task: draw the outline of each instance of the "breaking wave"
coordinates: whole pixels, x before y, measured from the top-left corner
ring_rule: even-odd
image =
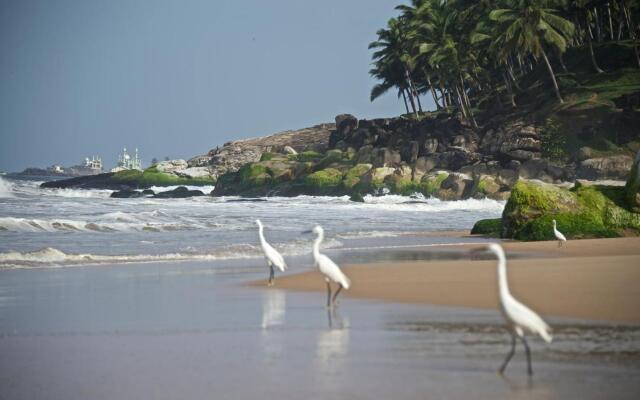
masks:
[[[13,197],[12,190],[12,184],[0,176],[0,198],[7,197]]]
[[[175,218],[159,210],[149,212],[129,213],[120,211],[103,214],[90,221],[86,220],[58,219],[45,219],[10,217],[0,217],[0,231],[39,232],[77,231],[82,232],[123,232],[134,231],[143,232],[148,231],[152,232],[184,230],[203,229],[219,227],[217,223],[205,221],[201,222],[192,218],[182,217]]]
[[[37,268],[83,266],[101,264],[117,264],[163,262],[190,261],[204,261],[261,258],[263,254],[260,246],[249,244],[239,244],[201,253],[190,251],[162,254],[109,255],[66,253],[58,249],[50,247],[34,251],[26,252],[11,251],[0,253],[0,268],[10,269],[15,268]],[[311,244],[307,241],[295,241],[293,242],[274,245],[285,257],[303,255],[311,252]],[[342,243],[334,239],[329,239],[322,248],[340,247]]]

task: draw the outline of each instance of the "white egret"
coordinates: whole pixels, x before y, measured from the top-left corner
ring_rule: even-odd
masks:
[[[559,231],[557,230],[557,226],[556,221],[557,220],[553,219],[553,231],[554,235],[558,241],[558,247],[561,247],[563,243],[567,241],[566,237]]]
[[[531,358],[530,349],[524,335],[526,331],[541,336],[543,340],[548,343],[552,342],[551,330],[549,326],[544,322],[540,316],[512,296],[509,290],[507,278],[506,259],[505,254],[501,246],[495,243],[492,243],[487,246],[486,250],[495,255],[498,260],[497,270],[498,280],[498,289],[500,310],[508,325],[512,338],[511,349],[498,372],[502,374],[515,352],[516,338],[519,338],[523,343],[526,352],[528,371],[528,375],[532,374]]]
[[[268,286],[272,286],[274,283],[274,265],[280,269],[283,273],[287,268],[286,263],[282,255],[269,244],[265,239],[263,231],[264,231],[264,227],[259,219],[255,220],[259,228],[259,235],[261,246],[263,250],[267,264],[270,269],[270,274],[268,284]]]
[[[313,249],[314,264],[325,277],[328,292],[327,303],[327,307],[330,308],[336,304],[336,300],[342,289],[349,289],[351,284],[349,279],[331,259],[325,255],[320,253],[320,245],[324,238],[324,231],[321,226],[317,226],[311,231],[317,235],[317,236],[314,242]],[[331,294],[331,281],[336,282],[339,286],[332,299]]]

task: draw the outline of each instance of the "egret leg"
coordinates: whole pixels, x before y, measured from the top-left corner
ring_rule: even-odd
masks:
[[[511,333],[512,338],[512,342],[510,352],[508,353],[506,358],[499,370],[499,374],[503,374],[505,369],[507,365],[510,361],[514,354],[515,353],[516,339],[515,334]]]
[[[329,281],[325,282],[327,283],[327,307],[330,308],[331,308],[331,288],[330,283]]]
[[[273,264],[271,263],[269,263],[270,273],[268,284],[268,286],[272,286],[274,283],[274,271]]]
[[[334,294],[332,303],[335,305],[336,305],[336,300],[339,294],[343,288],[342,284],[339,284],[338,290]]]
[[[558,240],[558,247],[562,247],[562,241],[560,240]]]
[[[533,373],[532,369],[531,354],[529,346],[525,338],[523,336],[521,339],[524,345],[527,359],[528,375],[532,375]]]

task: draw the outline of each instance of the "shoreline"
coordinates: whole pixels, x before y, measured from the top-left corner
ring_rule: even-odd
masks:
[[[625,324],[640,324],[640,241],[638,237],[627,238],[571,240],[562,247],[557,247],[557,242],[502,242],[507,253],[509,281],[512,294],[544,317],[564,317]],[[387,262],[345,265],[340,266],[353,282],[352,288],[342,292],[342,296],[391,302],[491,309],[497,309],[497,287],[495,275],[495,261],[488,259],[479,260],[463,259],[448,261],[429,261]],[[326,291],[325,281],[318,271],[307,271],[277,277],[274,288],[298,291]],[[455,247],[467,250],[479,246],[455,244]],[[264,280],[247,283],[251,286],[264,286]],[[518,258],[511,257],[518,253]]]

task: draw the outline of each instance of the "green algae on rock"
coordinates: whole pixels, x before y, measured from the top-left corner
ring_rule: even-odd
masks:
[[[523,240],[553,240],[552,219],[556,219],[559,230],[569,238],[606,237],[615,237],[640,232],[640,214],[634,213],[625,208],[625,188],[614,186],[588,186],[577,183],[573,189],[567,189],[535,181],[519,180],[515,185],[503,212],[502,221],[502,237]]]

